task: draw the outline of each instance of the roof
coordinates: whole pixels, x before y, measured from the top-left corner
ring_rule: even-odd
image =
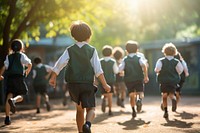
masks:
[[[158,49],[162,48],[165,43],[172,43],[177,47],[183,47],[192,45],[196,44],[200,44],[200,37],[196,38],[187,38],[181,39],[177,40],[179,39],[167,40],[158,40],[150,42],[147,42],[141,43],[140,47],[143,49]]]
[[[65,46],[65,47],[70,45],[74,43],[74,40],[67,36],[61,36],[63,37],[49,38],[42,38],[38,41],[34,40],[32,40],[28,43],[32,46],[37,46],[35,45],[39,46],[37,45],[42,46],[62,46],[60,47],[64,46]]]

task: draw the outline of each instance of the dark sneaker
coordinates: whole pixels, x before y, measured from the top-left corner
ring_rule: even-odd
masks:
[[[47,111],[50,111],[51,109],[49,102],[46,102],[46,105]]]
[[[168,117],[168,112],[165,112],[163,116],[163,117],[167,119]]]
[[[142,103],[140,99],[138,101],[137,99],[136,106],[137,112],[140,112],[142,108]]]
[[[136,112],[133,111],[132,114],[132,118],[135,118],[136,116]]]
[[[9,99],[8,102],[10,106],[10,111],[14,114],[16,112],[16,108],[15,104],[12,99]]]
[[[113,115],[112,111],[110,109],[108,115],[111,116]]]
[[[38,108],[37,107],[36,113],[40,113],[40,109]]]
[[[82,128],[83,132],[84,133],[91,133],[90,127],[86,124],[84,124]]]
[[[124,101],[121,100],[121,107],[124,108],[125,108]]]
[[[164,111],[163,103],[161,103],[161,110]]]
[[[117,97],[117,106],[121,106],[121,101],[119,97]]]
[[[5,121],[4,120],[5,125],[10,125],[11,123],[10,117],[8,116],[6,116]]]
[[[101,108],[102,112],[105,112],[106,106],[106,100],[104,99],[102,99],[102,104]]]
[[[172,111],[175,112],[177,107],[177,103],[175,99],[172,99]]]

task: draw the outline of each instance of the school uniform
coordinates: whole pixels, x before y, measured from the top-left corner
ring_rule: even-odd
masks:
[[[67,66],[65,72],[65,79],[68,84],[69,89],[69,93],[71,97],[71,99],[79,105],[81,101],[82,107],[85,108],[95,107],[95,94],[97,90],[97,88],[93,85],[94,81],[94,76],[98,77],[99,75],[103,73],[98,55],[96,49],[90,45],[85,42],[77,42],[77,43],[69,47],[65,50],[63,54],[58,60],[55,65],[53,69],[54,72],[58,75],[61,70],[66,66]]]
[[[11,93],[15,96],[20,95],[26,95],[28,91],[28,88],[25,81],[25,76],[26,78],[25,71],[25,65],[31,64],[31,60],[23,53],[21,52],[17,52],[6,56],[6,61],[5,59],[4,63],[6,70],[5,72],[6,78],[5,86],[6,90],[6,94],[7,96],[10,92]]]
[[[109,86],[110,84],[111,88],[111,91],[109,93],[114,93],[113,84],[115,83],[116,79],[116,75],[118,72],[118,67],[115,60],[110,57],[107,57],[103,58],[100,60],[101,64],[104,74],[106,80]],[[102,94],[103,94],[107,93],[103,88],[101,84],[100,84],[99,88],[100,88]]]
[[[42,95],[46,93],[47,93],[47,89],[48,79],[47,81],[46,76],[50,71],[51,73],[51,67],[43,64],[42,63],[38,63],[40,64],[37,64],[33,71],[33,86],[36,94],[40,94]]]
[[[158,74],[157,76],[157,80],[160,85],[160,88],[161,92],[166,93],[174,93],[177,87],[177,85],[180,81],[180,75],[183,71],[183,68],[179,60],[174,58],[173,56],[168,56],[161,58],[157,61],[156,65],[155,70]]]
[[[144,90],[144,84],[143,79],[144,81],[144,76],[142,68],[142,65],[145,65],[145,61],[138,55],[136,54],[138,53],[131,53],[123,59],[122,63],[119,67],[120,70],[124,70],[124,80],[129,93],[134,92],[143,92]]]

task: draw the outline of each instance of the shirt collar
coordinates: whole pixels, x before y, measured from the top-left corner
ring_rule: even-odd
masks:
[[[89,43],[86,42],[84,41],[82,42],[76,42],[76,45],[81,48],[83,46]]]

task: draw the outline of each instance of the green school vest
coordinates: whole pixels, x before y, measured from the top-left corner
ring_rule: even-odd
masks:
[[[36,76],[33,81],[33,84],[36,85],[46,85],[48,82],[46,78],[45,77],[48,73],[46,70],[45,66],[44,65],[42,66],[39,68],[40,67],[35,67],[36,72]]]

